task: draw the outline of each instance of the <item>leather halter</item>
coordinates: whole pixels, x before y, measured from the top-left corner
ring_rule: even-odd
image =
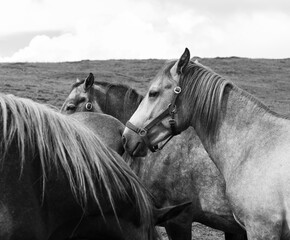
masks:
[[[139,135],[143,140],[149,149],[153,152],[159,151],[160,150],[170,141],[172,137],[179,134],[180,132],[176,130],[176,124],[175,115],[177,111],[176,109],[176,105],[175,104],[178,96],[181,92],[181,88],[178,86],[176,86],[173,91],[174,91],[174,95],[171,103],[166,109],[150,122],[143,128],[136,127],[135,125],[128,121],[126,124],[126,128],[127,127]],[[161,147],[157,147],[159,145],[153,146],[149,143],[148,134],[149,130],[159,123],[165,118],[168,116],[170,116],[169,122],[171,130],[171,134],[166,140]]]

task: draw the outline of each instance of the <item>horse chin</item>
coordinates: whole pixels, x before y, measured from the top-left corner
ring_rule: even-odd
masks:
[[[139,140],[135,141],[131,139],[132,140],[130,140],[124,144],[125,151],[130,155],[134,157],[143,157],[147,155],[148,149],[145,143],[141,140]]]
[[[133,151],[131,155],[135,157],[144,157],[146,156],[148,152],[148,148],[146,146],[143,142],[138,142],[135,149]]]

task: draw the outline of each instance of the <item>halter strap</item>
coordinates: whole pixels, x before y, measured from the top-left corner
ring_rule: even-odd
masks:
[[[180,132],[176,130],[176,124],[175,115],[177,111],[176,109],[176,105],[175,104],[178,96],[181,92],[181,88],[178,86],[174,88],[174,95],[171,103],[166,109],[150,122],[143,128],[136,127],[135,125],[128,121],[126,124],[126,128],[127,127],[139,135],[143,140],[149,149],[153,152],[163,149],[164,146],[170,141],[172,137],[179,134]],[[161,147],[156,146],[152,146],[149,142],[148,136],[148,131],[163,120],[165,117],[170,116],[169,122],[171,130],[171,134],[166,140]]]

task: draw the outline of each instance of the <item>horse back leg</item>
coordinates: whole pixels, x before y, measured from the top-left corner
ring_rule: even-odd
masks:
[[[192,235],[191,231],[191,223],[186,225],[180,224],[173,222],[167,222],[165,225],[165,227],[168,237],[169,240],[191,240]]]

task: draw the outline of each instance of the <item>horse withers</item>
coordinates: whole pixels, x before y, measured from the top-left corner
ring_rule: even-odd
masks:
[[[224,231],[226,240],[231,240],[244,239],[244,231],[235,221],[227,199],[225,195],[225,186],[224,181],[219,171],[209,157],[192,127],[180,135],[172,139],[163,150],[155,153],[150,153],[144,158],[135,158],[130,161],[130,166],[136,173],[154,196],[155,202],[158,206],[163,207],[185,202],[192,201],[191,210],[184,212],[177,217],[163,224],[170,239],[180,239],[191,240],[192,222],[199,222],[211,227]],[[129,119],[138,106],[143,97],[136,90],[124,85],[95,81],[91,73],[85,80],[78,80],[74,83],[70,93],[62,107],[62,113],[70,114],[81,111],[92,112],[100,110],[117,118],[125,124]],[[86,109],[86,106],[93,106],[95,107]]]
[[[152,83],[147,94],[129,121],[138,129],[148,129],[145,136],[140,136],[126,127],[124,134],[126,141],[126,148],[129,152],[134,150],[141,138],[146,137],[148,145],[155,145],[174,133],[168,120],[172,118],[168,104],[174,107],[175,127],[176,131],[183,131],[190,126],[194,127],[207,151],[224,177],[226,184],[226,193],[236,220],[246,229],[248,238],[252,240],[261,239],[290,239],[289,220],[290,190],[289,192],[290,173],[290,120],[272,111],[258,100],[248,93],[206,67],[197,62],[190,61],[190,54],[187,48],[179,60],[166,63]],[[166,110],[169,114],[158,117]],[[154,125],[150,124],[154,120]]]

